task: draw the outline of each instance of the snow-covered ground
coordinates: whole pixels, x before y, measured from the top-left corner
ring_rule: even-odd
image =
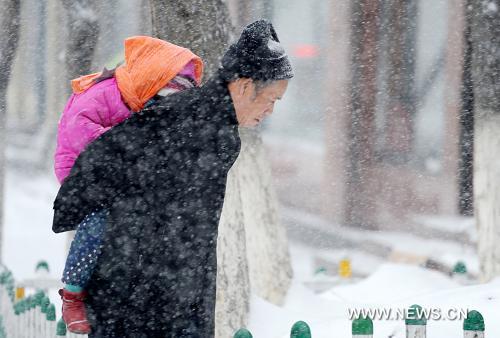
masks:
[[[376,307],[398,309],[417,303],[426,308],[439,308],[443,313],[452,308],[463,309],[476,309],[482,313],[485,320],[487,337],[500,336],[500,323],[496,321],[500,307],[500,278],[487,284],[466,286],[444,274],[411,265],[390,263],[385,259],[354,248],[316,248],[291,241],[290,247],[295,278],[284,306],[278,307],[258,298],[252,299],[251,316],[249,326],[255,338],[277,338],[288,337],[290,328],[295,321],[304,320],[310,324],[314,338],[338,337],[343,338],[351,337],[351,323],[348,317],[348,308]],[[51,268],[50,275],[56,279],[62,270],[65,258],[66,234],[56,235],[51,232],[52,202],[59,186],[53,178],[28,175],[10,170],[7,175],[4,238],[2,252],[4,260],[13,273],[17,281],[34,277],[34,267],[39,260],[47,260]],[[387,246],[396,251],[410,252],[431,257],[440,257],[451,264],[458,259],[466,261],[469,269],[476,273],[478,268],[477,257],[471,249],[452,242],[437,240],[424,240],[409,234],[381,232],[369,235],[353,230],[340,229],[348,239],[361,241],[368,240]],[[336,262],[341,258],[350,258],[354,271],[369,277],[352,281],[343,281],[321,274],[315,274],[319,261]],[[428,338],[443,337],[450,338],[463,336],[461,320],[428,321]],[[404,337],[404,323],[400,320],[374,320],[375,337]],[[315,293],[309,286],[321,284],[329,286],[326,291]]]
[[[51,274],[55,279],[59,275],[63,268],[65,260],[65,249],[67,235],[63,234],[56,235],[51,231],[53,211],[52,204],[58,189],[58,185],[55,178],[18,173],[11,170],[7,172],[6,187],[6,196],[4,208],[5,212],[5,222],[2,254],[3,260],[13,273],[16,280],[21,280],[34,277],[34,270],[38,261],[46,260],[49,264]]]
[[[463,337],[462,320],[451,320],[459,310],[478,310],[484,317],[487,337],[500,337],[500,324],[497,320],[500,307],[500,277],[486,285],[462,286],[450,278],[440,273],[409,265],[387,263],[380,266],[374,273],[364,280],[352,284],[336,286],[321,294],[316,294],[306,288],[299,282],[295,282],[290,291],[285,306],[281,308],[268,303],[260,299],[253,299],[249,328],[255,337],[266,338],[284,338],[290,336],[289,330],[295,321],[302,320],[310,324],[313,338],[328,338],[332,337],[351,338],[351,322],[348,315],[348,309],[376,308],[383,309],[403,309],[413,304],[418,304],[429,310],[438,309],[444,315],[443,320],[429,320],[427,324],[427,338],[445,338]],[[392,320],[374,320],[374,338],[405,338],[404,320]]]

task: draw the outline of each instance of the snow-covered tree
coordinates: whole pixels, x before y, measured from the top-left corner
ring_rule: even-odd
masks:
[[[6,108],[7,110],[6,94],[11,72],[13,62],[17,48],[19,37],[19,29],[20,7],[21,5],[19,0],[5,0],[0,3],[0,31],[2,35],[2,39],[0,39],[0,261],[1,259],[3,233],[3,200],[5,164],[5,150]]]
[[[469,0],[467,11],[470,28],[470,36],[472,47],[472,61],[471,65],[474,99],[474,112],[475,118],[474,133],[474,192],[475,214],[479,236],[478,245],[482,277],[483,280],[488,280],[495,276],[500,275],[500,231],[500,161],[498,157],[500,150],[500,10],[500,0]]]
[[[277,200],[272,183],[271,171],[260,133],[258,129],[239,129],[243,142],[242,152],[238,161],[243,167],[238,173],[242,195],[244,211],[247,254],[251,289],[253,293],[275,304],[281,304],[288,289],[292,274],[288,249],[288,245],[285,227],[279,222]],[[236,32],[241,31],[245,26],[258,19],[265,18],[271,20],[273,7],[271,0],[256,0],[251,2],[243,0],[233,1],[236,16],[233,21],[237,28]]]

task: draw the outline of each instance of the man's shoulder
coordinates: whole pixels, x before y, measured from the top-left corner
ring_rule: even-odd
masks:
[[[214,115],[213,106],[213,97],[207,94],[203,87],[195,87],[169,95],[158,100],[150,106],[138,112],[133,114],[123,122],[117,125],[103,135],[101,142],[123,143],[123,141],[141,144],[140,139],[149,139],[159,134],[164,135],[166,130],[181,132],[190,131],[196,133],[196,130],[205,130],[205,134],[211,129],[209,125],[216,124],[217,120],[205,118]],[[216,133],[218,128],[215,128],[214,133]]]
[[[203,100],[203,96],[201,92],[200,88],[197,87],[188,89],[160,98],[150,107],[143,110],[142,112],[155,111],[160,113],[166,110],[170,111],[171,110],[175,111],[178,110],[182,111],[183,110],[191,109],[199,104]]]

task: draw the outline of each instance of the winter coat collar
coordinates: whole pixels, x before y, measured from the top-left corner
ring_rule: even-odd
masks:
[[[200,116],[199,117],[208,121],[216,121],[224,125],[238,126],[238,122],[232,99],[228,87],[228,82],[222,78],[219,72],[218,72],[210,78],[201,88],[198,88],[199,91],[200,107],[211,107],[208,109],[200,109],[199,112]]]
[[[221,121],[225,121],[230,125],[238,126],[238,120],[236,117],[236,113],[231,95],[228,88],[228,82],[222,78],[219,72],[218,72],[208,80],[200,89],[202,100],[208,102],[213,108],[208,111],[209,116],[204,116],[205,118],[210,119],[216,115]]]
[[[228,83],[218,72],[208,80],[203,86],[185,90],[165,97],[156,96],[156,100],[150,102],[148,106],[137,114],[146,114],[150,111],[154,111],[160,118],[164,115],[164,111],[170,108],[176,109],[180,101],[189,100],[195,100],[192,105],[197,109],[197,118],[218,123],[229,126],[238,127],[238,122],[232,99],[228,87]]]

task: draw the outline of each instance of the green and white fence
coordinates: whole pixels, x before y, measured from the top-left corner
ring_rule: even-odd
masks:
[[[20,284],[16,284],[11,272],[5,268],[0,269],[0,338],[51,338],[56,337],[79,338],[86,338],[86,335],[78,335],[67,332],[65,323],[61,319],[56,322],[56,314],[55,305],[51,303],[46,290],[35,291],[25,297],[23,288],[19,288]],[[423,315],[424,313],[419,305],[412,305],[408,312],[408,317],[405,321],[407,338],[426,338],[427,330],[427,318],[419,317],[415,314]],[[473,310],[468,312],[463,324],[464,338],[485,338],[485,333],[484,319],[478,311]],[[352,338],[372,338],[374,330],[373,321],[368,317],[352,320]],[[290,333],[290,338],[313,338],[309,325],[302,321],[294,323]],[[40,283],[35,280],[27,282],[34,291],[37,285],[43,285],[42,288],[47,289],[52,287],[50,280],[42,278]],[[233,338],[253,338],[251,332],[245,329],[240,329],[234,334]],[[27,285],[25,280],[22,286]]]
[[[483,316],[477,311],[473,310],[467,313],[467,317],[463,322],[463,338],[485,338],[485,328]],[[421,309],[420,305],[411,305],[409,313],[409,318],[405,319],[406,331],[406,338],[426,338],[426,332],[427,320],[422,317],[419,318],[412,314],[411,309]],[[373,338],[374,327],[373,322],[370,318],[365,317],[363,318],[358,318],[352,321],[352,338]],[[293,325],[290,334],[290,338],[313,338],[309,325],[303,321],[299,321]],[[251,332],[245,329],[240,329],[234,334],[233,338],[253,338]],[[415,313],[423,313],[420,311],[415,311]]]
[[[24,297],[24,288],[18,288],[11,272],[4,268],[0,275],[0,338],[47,338],[60,337],[64,336],[70,338],[84,338],[88,336],[84,335],[66,334],[66,325],[62,320],[56,321],[56,312],[55,305],[51,303],[46,291],[39,290]]]
[[[292,327],[290,337],[293,338],[311,338],[311,332],[310,328],[308,324],[302,321],[300,321],[295,323]],[[233,337],[236,338],[253,338],[251,332],[244,328],[239,330],[235,333]]]

